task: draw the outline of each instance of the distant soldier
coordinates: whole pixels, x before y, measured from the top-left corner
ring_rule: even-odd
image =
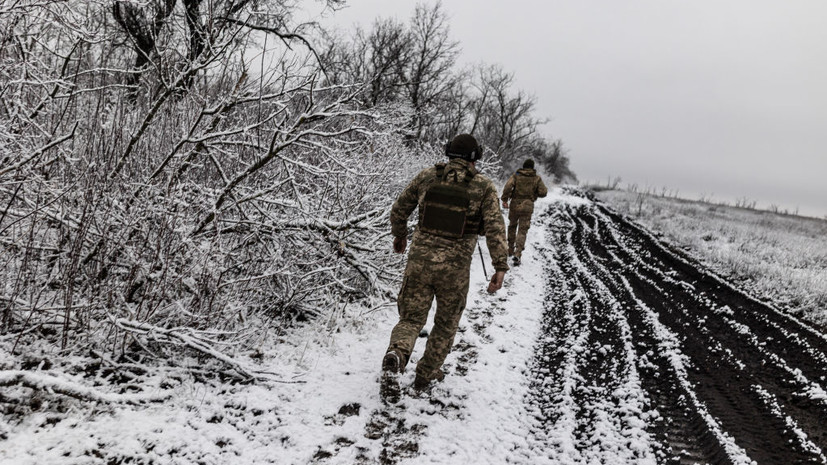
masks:
[[[509,209],[508,242],[508,255],[513,257],[514,264],[518,266],[521,262],[521,256],[525,246],[526,238],[534,208],[534,203],[538,197],[546,197],[548,190],[541,178],[534,169],[534,160],[526,159],[522,168],[517,170],[508,180],[505,184],[501,198],[503,208]]]
[[[407,243],[407,220],[414,210],[419,206],[419,223],[414,234],[402,285],[398,298],[399,323],[392,330],[389,346],[381,367],[385,373],[401,373],[409,360],[417,338],[425,324],[434,298],[436,302],[434,325],[428,337],[424,354],[417,364],[414,390],[424,390],[435,380],[440,381],[445,377],[441,367],[450,351],[466,301],[469,285],[470,266],[478,235],[484,234],[495,272],[488,285],[488,292],[493,293],[501,288],[507,268],[505,226],[499,206],[495,184],[476,170],[475,162],[481,158],[482,150],[472,135],[460,134],[445,146],[448,163],[439,163],[420,172],[401,193],[391,209],[391,221],[394,252],[404,254]]]

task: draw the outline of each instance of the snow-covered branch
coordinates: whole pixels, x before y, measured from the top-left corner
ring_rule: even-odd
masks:
[[[0,176],[2,176],[13,171],[19,170],[23,166],[47,152],[49,150],[73,138],[79,123],[76,122],[71,131],[68,133],[48,143],[42,147],[36,150],[30,155],[19,162],[1,169],[0,170]]]
[[[21,45],[0,50],[0,245],[0,331],[21,336],[21,344],[40,339],[72,350],[90,345],[148,352],[163,346],[162,356],[185,350],[217,359],[240,378],[274,378],[227,354],[226,343],[243,350],[267,330],[251,323],[263,319],[287,326],[313,319],[341,301],[388,299],[401,274],[402,258],[388,253],[387,220],[391,201],[412,170],[430,161],[427,150],[406,140],[409,109],[398,104],[364,105],[363,96],[372,82],[330,79],[309,49],[259,41],[261,26],[290,34],[301,32],[288,15],[248,14],[268,10],[267,1],[222,3],[216,8],[181,11],[164,2],[116,2],[114,14],[112,2],[25,2],[3,12],[4,38]],[[249,18],[250,22],[208,21],[220,17]],[[115,23],[105,28],[91,28],[105,18]],[[230,5],[240,8],[231,14],[219,10]],[[310,40],[311,34],[289,40]]]
[[[227,365],[245,379],[250,379],[286,382],[273,377],[273,374],[255,370],[247,366],[243,363],[221,352],[210,345],[202,338],[187,328],[167,329],[149,324],[121,318],[113,319],[112,323],[118,328],[134,335],[141,335],[155,342],[179,345],[191,349],[220,361]]]
[[[103,392],[83,385],[71,380],[47,373],[17,370],[2,370],[0,374],[0,386],[6,387],[18,385],[46,393],[64,395],[81,400],[94,402],[140,404],[150,402],[160,402],[170,397],[170,393],[166,392],[151,394],[119,394]]]

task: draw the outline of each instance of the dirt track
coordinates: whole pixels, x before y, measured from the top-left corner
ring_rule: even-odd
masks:
[[[543,251],[551,279],[546,300],[544,339],[540,342],[532,368],[532,402],[540,406],[534,435],[540,440],[559,436],[560,424],[576,423],[570,442],[586,461],[591,450],[597,458],[609,448],[629,447],[628,459],[633,461],[646,451],[634,451],[635,439],[612,438],[612,431],[634,430],[636,426],[622,424],[630,418],[646,418],[642,433],[656,440],[655,456],[658,463],[732,463],[789,464],[827,462],[822,451],[827,450],[827,338],[794,319],[734,289],[677,250],[671,248],[632,223],[601,206],[589,203],[581,206],[559,205],[544,214],[550,248]]]
[[[530,383],[523,407],[531,436],[508,463],[784,464],[827,463],[827,337],[805,324],[741,292],[685,254],[602,205],[583,198],[583,202],[555,203],[546,211],[537,213],[532,234],[543,235],[537,253],[544,267],[545,296],[542,323],[532,359],[524,370]],[[358,453],[357,463],[415,463],[421,447],[429,441],[427,428],[421,423],[421,415],[440,415],[462,424],[466,400],[435,391],[427,400],[430,406],[418,412],[390,402],[371,413],[363,436],[381,443],[379,458]],[[499,317],[512,318],[504,307],[517,295],[507,282],[504,295],[468,309],[454,348],[454,363],[446,368],[450,376],[465,376],[479,364],[478,349],[465,335],[473,333],[482,344],[493,343],[486,328]],[[347,442],[317,456],[321,464]]]

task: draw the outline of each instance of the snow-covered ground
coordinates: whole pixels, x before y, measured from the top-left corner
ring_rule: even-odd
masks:
[[[413,365],[421,355],[426,341],[420,338],[407,371],[400,377],[404,392],[399,403],[387,404],[379,395],[380,366],[396,316],[395,305],[368,309],[344,305],[329,310],[325,323],[268,340],[245,360],[260,372],[279,373],[279,381],[240,384],[159,367],[150,373],[136,371],[115,385],[83,366],[90,360],[40,356],[27,359],[8,355],[14,338],[0,339],[0,407],[0,462],[4,464],[426,464],[525,464],[660,463],[681,458],[682,463],[704,463],[715,457],[746,464],[782,453],[822,460],[827,440],[818,418],[827,411],[824,388],[827,341],[823,335],[727,286],[704,270],[696,270],[665,250],[653,237],[574,194],[555,189],[539,203],[522,265],[511,269],[503,289],[491,296],[485,292],[487,282],[478,252],[474,256],[467,308],[446,366],[446,379],[426,395],[408,389],[414,378]],[[739,396],[721,397],[720,392],[741,388]]]
[[[784,215],[768,212],[616,190],[597,192],[597,197],[621,213],[630,215],[646,227],[663,234],[668,241],[684,247],[718,272],[730,277],[751,291],[775,302],[800,317],[827,328],[827,220]]]
[[[384,408],[379,392],[380,363],[397,317],[395,306],[371,310],[348,308],[332,317],[323,331],[288,334],[287,342],[260,348],[265,355],[262,370],[296,374],[285,379],[290,382],[249,385],[196,382],[189,378],[156,379],[157,386],[175,386],[170,400],[145,406],[93,404],[29,392],[28,388],[14,387],[16,396],[42,397],[42,403],[21,420],[9,414],[1,425],[0,462],[8,464],[165,463],[258,463],[303,464],[322,460],[326,463],[374,463],[389,446],[388,432],[377,431],[378,438],[366,438],[366,428],[388,429],[379,414]],[[472,266],[468,306],[455,342],[465,350],[455,350],[447,360],[448,376],[431,394],[441,402],[436,404],[427,396],[419,398],[407,391],[394,409],[394,420],[403,419],[407,426],[397,441],[420,434],[412,463],[465,463],[481,460],[487,463],[504,463],[527,443],[528,427],[522,401],[528,388],[525,373],[539,330],[544,290],[543,268],[533,251],[545,235],[537,226],[529,232],[527,252],[522,265],[507,272],[505,287],[493,296],[485,293],[486,281],[477,251]],[[424,349],[424,339],[420,339],[401,384],[406,387],[413,381],[413,365]],[[555,194],[537,204],[540,211],[551,201],[581,201]],[[6,350],[0,352],[2,367],[16,365]],[[486,247],[482,244],[489,276],[492,270]],[[465,376],[452,375],[459,367],[466,371]]]

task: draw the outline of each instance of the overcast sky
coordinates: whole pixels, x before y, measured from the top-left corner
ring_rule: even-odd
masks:
[[[675,190],[687,198],[710,197],[730,201],[744,196],[765,207],[771,204],[817,217],[827,216],[827,0],[445,0],[442,5],[451,18],[451,35],[462,44],[461,63],[495,63],[514,73],[517,86],[537,96],[538,115],[552,120],[543,128],[548,136],[562,139],[569,149],[573,169],[582,180],[605,183],[608,178],[621,177],[623,186],[634,182],[642,187]],[[368,27],[376,16],[409,19],[417,2],[405,0],[348,0],[348,7],[334,15],[335,23],[344,30],[359,22]]]

